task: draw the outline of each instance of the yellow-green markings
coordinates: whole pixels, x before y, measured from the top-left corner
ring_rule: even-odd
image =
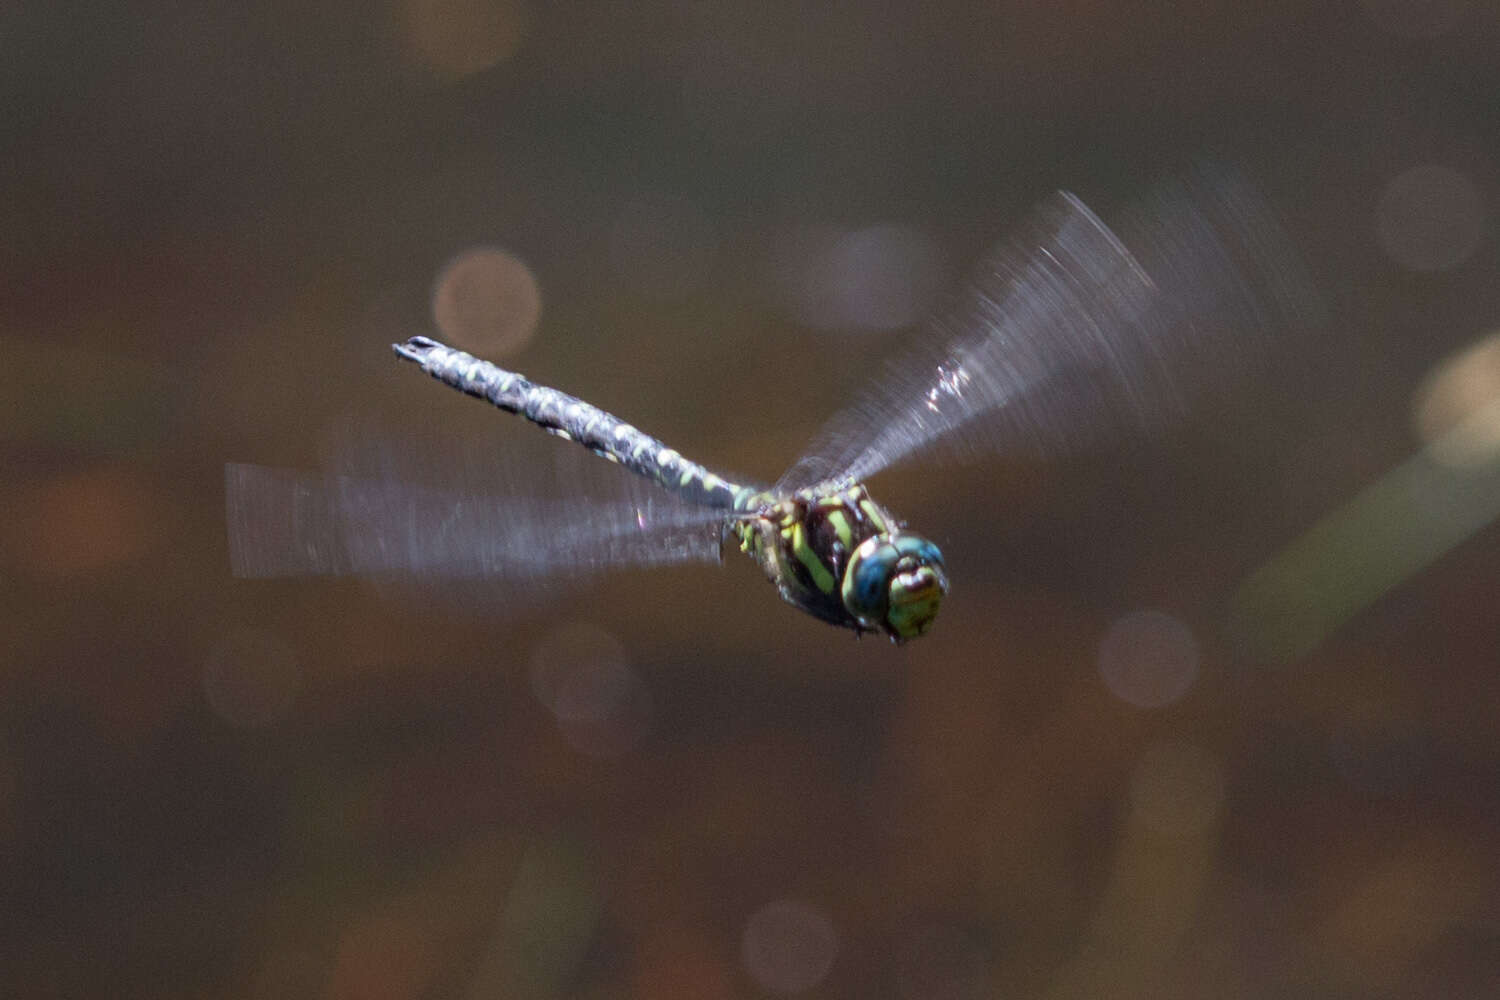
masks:
[[[827,518],[834,530],[837,538],[846,551],[852,547],[852,528],[845,513],[840,510],[834,510],[828,513]]]
[[[824,594],[832,594],[835,586],[835,581],[831,573],[807,543],[805,526],[799,521],[792,525],[789,538],[796,558],[805,567],[817,588]]]
[[[860,496],[858,500],[859,507],[870,520],[874,530],[878,533],[885,533],[890,530],[875,504],[866,497]],[[854,494],[850,493],[852,499]]]

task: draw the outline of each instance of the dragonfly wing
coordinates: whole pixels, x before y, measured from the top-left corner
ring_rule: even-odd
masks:
[[[480,476],[462,474],[475,467],[444,461],[413,462],[391,458],[403,449],[364,448],[364,461],[345,451],[328,472],[309,472],[238,463],[225,465],[226,507],[231,566],[235,576],[358,575],[389,583],[448,591],[485,604],[510,604],[613,568],[718,560],[725,512],[692,505],[599,461],[599,469],[582,468],[565,450],[507,482],[503,470],[517,462],[500,462]],[[442,477],[414,476],[418,466],[441,466]]]
[[[777,485],[788,490],[825,481],[859,481],[918,452],[939,451],[958,456],[996,452],[1064,452],[1116,433],[1148,431],[1182,412],[1187,398],[1265,352],[1265,344],[1277,330],[1310,321],[1317,302],[1284,236],[1250,187],[1221,172],[1205,173],[1161,190],[1123,215],[1118,231],[1109,227],[1077,198],[1063,192],[1043,207],[1019,237],[993,253],[958,303],[854,405],[827,424],[809,452]]]

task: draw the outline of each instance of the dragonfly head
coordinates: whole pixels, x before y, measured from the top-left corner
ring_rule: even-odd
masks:
[[[931,627],[948,586],[942,556],[936,545],[921,536],[897,532],[878,534],[868,538],[855,549],[846,568],[841,587],[841,596],[846,608],[863,626],[885,632],[898,642],[924,634]]]

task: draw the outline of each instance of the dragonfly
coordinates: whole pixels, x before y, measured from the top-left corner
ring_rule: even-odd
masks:
[[[232,570],[242,578],[318,573],[498,581],[519,602],[538,584],[617,568],[718,558],[731,545],[752,558],[788,604],[832,625],[904,642],[930,632],[950,587],[949,567],[938,545],[874,499],[866,480],[909,459],[1031,452],[1051,456],[1128,432],[1149,432],[1183,416],[1189,395],[1242,368],[1314,310],[1312,294],[1284,232],[1254,189],[1229,171],[1203,170],[1158,188],[1109,226],[1075,195],[1061,192],[1037,210],[1028,225],[986,257],[964,292],[873,377],[852,404],[828,422],[804,455],[772,486],[742,482],[689,459],[655,437],[581,399],[421,335],[393,345],[395,354],[441,382],[570,440],[639,478],[543,497],[528,470],[502,471],[499,491],[409,483],[377,453],[375,473],[344,470],[320,476],[239,462],[225,466]]]

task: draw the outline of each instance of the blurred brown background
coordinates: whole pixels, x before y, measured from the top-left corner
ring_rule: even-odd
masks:
[[[0,448],[0,994],[16,997],[1321,997],[1500,996],[1500,629],[1492,407],[1500,368],[1483,346],[1434,384],[1435,367],[1500,328],[1495,220],[1500,211],[1500,14],[1482,0],[1229,3],[524,3],[519,0],[111,4],[67,0],[0,11],[0,254]],[[1241,391],[1210,401],[1165,441],[1066,460],[894,469],[874,489],[946,549],[956,587],[932,636],[901,648],[840,633],[785,608],[743,560],[617,576],[504,622],[397,604],[354,581],[234,581],[222,522],[224,461],[312,466],[331,427],[370,414],[554,443],[397,365],[387,345],[413,332],[468,331],[474,348],[622,414],[694,458],[770,480],[900,338],[907,316],[1054,187],[1108,207],[1206,151],[1244,165],[1283,215],[1329,307],[1327,328]],[[873,315],[827,308],[810,261],[849,234],[897,235],[894,280],[912,279]],[[1422,456],[1473,415],[1457,466]],[[1276,580],[1321,580],[1276,604]]]

